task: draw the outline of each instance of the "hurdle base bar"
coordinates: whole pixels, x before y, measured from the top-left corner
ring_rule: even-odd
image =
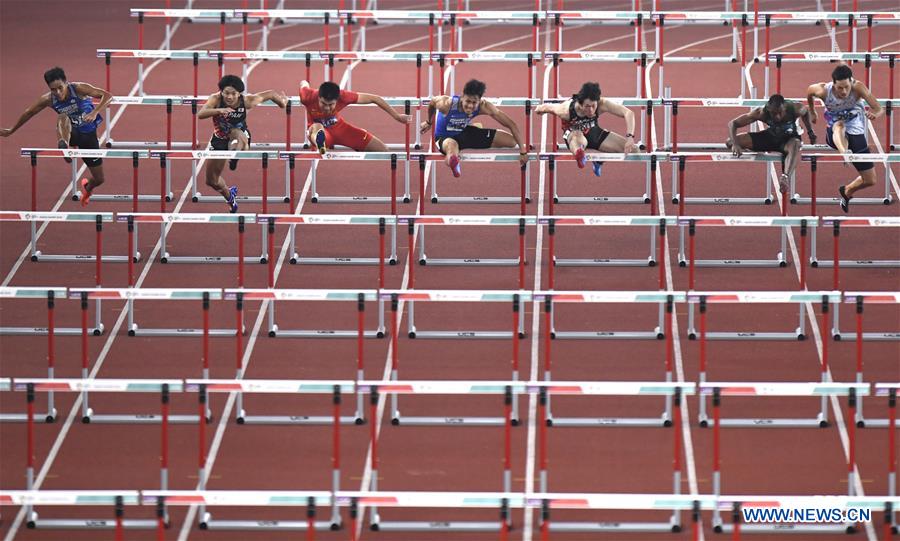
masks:
[[[772,340],[801,341],[806,339],[806,336],[799,327],[793,333],[789,332],[767,332],[745,331],[736,331],[706,332],[706,340]],[[693,340],[697,339],[698,334],[694,328],[689,330],[689,339]]]
[[[425,256],[419,258],[418,263],[423,266],[465,266],[469,265],[476,266],[517,266],[521,263],[519,258],[481,258],[477,257],[469,258],[429,258]]]
[[[290,259],[290,264],[313,265],[380,265],[379,258],[359,257],[301,257],[296,252]],[[383,260],[383,263],[389,265],[397,265],[397,259],[388,257]]]
[[[271,326],[268,332],[268,336],[272,338],[356,338],[359,332],[355,330],[311,329],[281,329],[277,324]],[[375,330],[368,330],[363,332],[363,338],[384,338],[386,334],[385,327],[380,327]]]
[[[787,266],[787,262],[782,252],[777,252],[775,259],[694,259],[694,267],[780,267],[782,268]],[[687,267],[689,263],[687,259],[680,253],[677,260],[680,267]]]
[[[684,197],[684,204],[723,204],[746,205],[770,205],[774,202],[772,196],[761,197]],[[680,194],[674,194],[672,198],[672,203],[676,204],[680,202]]]
[[[681,532],[682,527],[673,520],[667,522],[554,522],[549,525],[550,532],[669,532],[676,533]]]
[[[798,524],[780,524],[776,525],[756,524],[747,524],[741,523],[740,528],[741,534],[753,534],[790,533],[802,534],[817,533],[823,534],[826,533],[836,534],[841,533],[855,533],[857,530],[853,524],[830,525]],[[714,530],[716,533],[733,532],[733,524],[714,524]]]
[[[864,341],[896,341],[900,340],[900,332],[864,332],[862,335]],[[832,336],[835,341],[853,341],[857,340],[857,333],[843,333],[836,328],[832,328]]]
[[[380,521],[372,524],[370,528],[374,531],[437,531],[442,532],[457,531],[480,532],[497,532],[501,529],[497,521],[435,521],[431,522],[423,521]]]
[[[900,267],[900,260],[839,260],[839,267],[858,267],[881,268],[896,268]],[[834,266],[832,259],[821,260],[810,258],[810,262],[811,266],[816,267],[829,268]]]
[[[91,201],[133,201],[134,197],[133,194],[92,194],[90,198]],[[138,194],[137,202],[160,202],[160,194]],[[168,192],[165,196],[166,203],[174,200],[174,192]],[[73,201],[80,201],[80,194],[76,194],[71,197]]]
[[[7,422],[14,422],[16,423],[28,421],[28,415],[23,413],[5,413],[0,415],[0,423]],[[45,423],[53,423],[57,419],[58,413],[55,407],[45,414],[44,419]]]
[[[815,419],[795,418],[729,418],[720,420],[720,426],[725,427],[754,428],[825,428],[829,426],[829,422],[825,418],[820,411]],[[713,422],[704,414],[698,416],[699,426],[705,428],[710,427]]]
[[[37,515],[37,513],[33,513],[32,517],[27,521],[26,526],[30,529],[77,529],[100,530],[112,530],[116,528],[116,521],[111,519],[40,519]],[[124,519],[122,522],[124,528],[129,529],[154,530],[158,527],[158,522],[154,519]]]
[[[659,418],[650,417],[646,418],[601,418],[579,417],[563,417],[563,418],[551,416],[546,419],[547,426],[558,427],[602,427],[606,426],[623,427],[672,427],[672,421],[664,411]]]
[[[363,204],[368,203],[391,203],[391,196],[369,196],[365,195],[355,196],[321,196],[315,192],[311,197],[311,203],[359,203]],[[411,203],[411,195],[407,193],[402,196],[395,197],[396,203]]]
[[[553,258],[553,265],[559,267],[581,267],[604,266],[651,267],[656,267],[657,261],[652,255],[644,259],[610,259],[606,258],[580,259]]]
[[[515,196],[441,196],[433,195],[431,198],[431,203],[465,204],[469,203],[478,204],[516,204],[521,202],[521,197]],[[526,197],[526,203],[531,203],[531,197]]]
[[[169,252],[165,252],[160,257],[160,262],[164,264],[174,263],[175,264],[193,264],[210,263],[233,264],[237,264],[240,259],[236,256],[172,256]],[[268,258],[267,254],[262,254],[258,256],[245,256],[243,259],[244,263],[255,264],[264,264],[268,262]]]
[[[395,426],[504,426],[506,421],[504,417],[443,417],[421,416],[401,416],[398,411],[396,416],[391,419],[391,424]],[[518,419],[512,419],[513,427],[519,424]]]
[[[854,197],[851,204],[874,205],[890,205],[893,200],[893,196],[889,194],[884,197],[879,198],[875,197]],[[839,205],[841,200],[837,197],[816,197],[816,203],[822,205]],[[793,204],[809,204],[813,201],[811,197],[803,197],[798,194],[794,194],[789,201]]]
[[[512,331],[471,330],[467,331],[462,330],[458,331],[446,331],[436,330],[418,331],[414,326],[408,333],[409,338],[438,339],[509,339],[513,337]],[[517,337],[524,338],[525,333],[519,332]]]
[[[0,327],[0,336],[7,335],[13,336],[32,335],[47,335],[49,330],[45,327]],[[54,335],[79,336],[83,333],[80,327],[76,328],[68,327],[54,327]],[[101,336],[105,330],[105,326],[102,323],[98,326],[88,328],[88,332],[95,336]]]
[[[191,196],[191,201],[195,203],[209,203],[226,204],[220,195],[204,195],[200,192],[196,192]],[[262,203],[262,196],[239,195],[235,198],[238,203]],[[268,196],[267,203],[277,204],[282,203],[290,203],[289,193],[284,195]],[[157,195],[154,201],[160,201]]]
[[[287,531],[304,531],[308,530],[308,521],[286,520],[213,520],[208,516],[203,518],[199,525],[200,529],[205,530],[249,530],[272,531],[282,530]],[[341,529],[341,524],[328,521],[314,521],[314,530],[325,531],[335,531]]]
[[[87,416],[82,418],[82,424],[162,424],[162,415],[155,413],[139,414],[141,413],[129,414],[94,414],[92,408]],[[169,415],[168,419],[168,423],[173,424],[197,424],[199,420],[198,415]],[[207,414],[205,418],[206,424],[210,424],[213,419],[211,414]]]
[[[40,251],[35,251],[30,257],[31,262],[40,262],[44,261],[49,262],[95,262],[97,258],[96,255],[90,254],[44,254]],[[131,256],[111,255],[103,255],[102,258],[103,263],[127,263]]]
[[[142,328],[135,322],[128,331],[128,336],[161,336],[192,337],[203,336],[205,330],[193,328]],[[222,329],[208,329],[209,336],[230,337],[236,336],[236,330],[224,328]],[[246,329],[242,329],[243,335]]]
[[[658,326],[652,331],[563,331],[551,330],[551,339],[558,339],[562,340],[571,339],[601,339],[624,340],[662,340],[666,336]]]
[[[246,415],[245,410],[241,410],[240,414],[235,421],[240,424],[277,425],[334,425],[334,418],[330,416],[292,415]],[[365,419],[358,411],[357,414],[352,416],[342,416],[338,418],[341,425],[361,425],[365,424]]]
[[[554,204],[649,204],[652,200],[646,192],[643,196],[553,196]]]

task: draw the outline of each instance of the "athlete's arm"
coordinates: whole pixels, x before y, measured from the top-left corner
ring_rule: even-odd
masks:
[[[736,131],[738,127],[744,127],[749,125],[756,121],[761,120],[763,108],[756,108],[750,112],[741,115],[733,119],[728,123],[729,137],[731,141],[732,149],[733,154],[737,157],[741,156],[743,151],[742,146],[736,142],[737,136]]]
[[[808,136],[810,144],[816,144],[817,137],[813,129],[810,117],[810,113],[809,108],[804,105],[800,104],[796,104],[797,108],[797,115],[801,118]]]
[[[438,110],[446,115],[449,111],[450,104],[452,100],[449,96],[444,95],[440,96],[436,96],[431,99],[428,105],[426,120],[421,123],[420,130],[423,134],[429,129],[434,122],[435,114]]]
[[[825,99],[825,88],[824,83],[815,83],[817,84],[810,85],[807,90],[807,104],[811,121],[813,123],[817,123],[817,113],[815,107],[815,98],[820,98],[823,102]]]
[[[626,123],[626,149],[628,145],[634,146],[634,135],[635,124],[633,112],[629,109],[618,103],[605,99],[601,98],[598,110],[602,112],[606,112],[624,118]],[[630,151],[627,149],[626,153]]]
[[[509,129],[519,148],[520,155],[527,155],[528,151],[522,139],[517,125],[508,115],[493,104],[486,100],[481,99],[480,110],[498,122],[505,127]]]
[[[220,95],[219,93],[213,93],[197,114],[197,118],[202,120],[220,114],[226,113],[229,109],[225,108],[217,108],[215,107]]]
[[[869,105],[870,109],[866,113],[866,115],[869,120],[873,120],[883,115],[884,114],[884,110],[862,81],[856,81],[854,85],[854,89],[858,95],[864,99]]]
[[[245,97],[245,108],[250,109],[268,100],[276,104],[281,108],[285,108],[287,103],[287,97],[284,92],[281,92],[273,90],[269,90],[255,94],[250,94]]]
[[[411,120],[409,115],[397,113],[395,109],[388,104],[381,96],[367,93],[358,93],[358,104],[374,104],[387,113],[395,120],[398,122],[406,124]]]
[[[560,103],[547,103],[539,105],[534,110],[536,114],[545,114],[549,113],[557,116],[564,120],[568,120],[568,112],[570,100],[566,100]]]
[[[46,93],[39,98],[34,104],[27,108],[19,118],[16,123],[12,128],[8,128],[0,129],[0,136],[7,137],[16,131],[30,119],[45,108],[51,105],[50,93]]]
[[[113,94],[107,91],[107,90],[95,87],[87,83],[74,83],[74,88],[78,94],[92,97],[100,100],[96,107],[89,113],[84,116],[84,121],[89,122],[93,122],[99,114],[101,110],[108,106],[113,98]]]

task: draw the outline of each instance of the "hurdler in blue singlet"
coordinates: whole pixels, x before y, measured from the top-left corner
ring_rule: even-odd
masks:
[[[468,126],[472,119],[480,114],[480,103],[471,114],[467,114],[460,109],[460,96],[454,95],[452,98],[451,105],[447,114],[438,111],[434,131],[434,138],[457,136]]]
[[[94,121],[90,122],[85,122],[83,117],[94,110],[94,106],[90,96],[79,97],[73,84],[68,83],[68,97],[63,100],[59,100],[55,94],[51,93],[52,102],[51,107],[59,114],[65,114],[69,119],[73,129],[83,133],[87,133],[94,132],[102,121],[102,116],[98,114]]]

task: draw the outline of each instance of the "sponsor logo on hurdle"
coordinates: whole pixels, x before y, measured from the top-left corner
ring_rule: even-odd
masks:
[[[864,522],[871,522],[871,509],[852,507],[848,508],[828,507],[788,508],[774,507],[762,507],[746,505],[741,508],[744,521],[749,524],[756,523],[795,524],[814,524],[818,523],[841,524]]]

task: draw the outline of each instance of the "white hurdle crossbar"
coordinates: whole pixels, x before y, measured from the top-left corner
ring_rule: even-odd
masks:
[[[819,220],[814,216],[749,216],[745,217],[713,216],[691,217],[683,216],[678,218],[679,232],[679,242],[678,261],[680,267],[787,267],[786,253],[787,235],[790,227],[811,227],[814,232]],[[779,227],[780,246],[773,259],[695,259],[695,243],[696,229],[698,227],[736,227],[740,228],[759,227]],[[686,229],[689,236],[687,250],[685,244],[685,233]],[[800,261],[797,266],[801,266],[805,263]]]

